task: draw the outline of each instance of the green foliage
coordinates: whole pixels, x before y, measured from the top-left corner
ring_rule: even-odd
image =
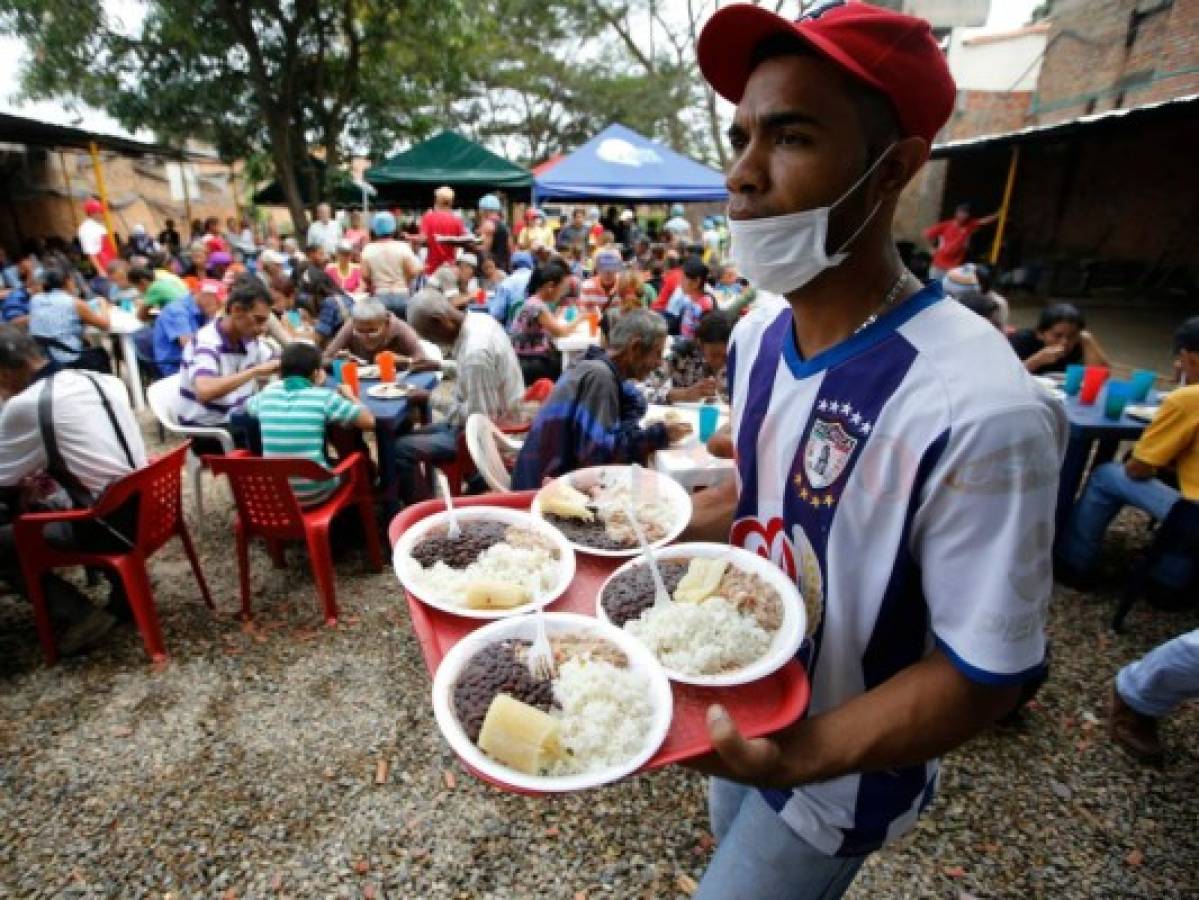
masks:
[[[700,107],[703,90],[685,41],[662,42],[655,55],[643,50],[630,34],[629,9],[621,0],[362,0],[145,0],[140,28],[110,19],[101,0],[0,0],[0,33],[19,34],[32,50],[21,77],[26,95],[80,100],[107,111],[128,128],[149,128],[164,142],[199,140],[215,146],[223,157],[255,160],[254,174],[269,167],[280,181],[299,230],[307,225],[301,195],[328,195],[345,155],[352,150],[378,157],[453,126],[527,164],[576,147],[615,120],[694,155],[713,157],[707,128],[689,126],[682,112]],[[307,158],[318,147],[329,166],[310,167]]]

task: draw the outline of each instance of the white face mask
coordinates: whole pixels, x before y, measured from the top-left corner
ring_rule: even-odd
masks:
[[[781,295],[786,295],[804,286],[825,270],[839,265],[850,255],[846,250],[871,220],[881,204],[880,200],[857,229],[830,258],[826,246],[829,215],[831,211],[868,178],[895,144],[891,144],[880,154],[866,172],[831,205],[784,215],[744,220],[728,219],[731,242],[730,254],[737,271],[760,289]]]

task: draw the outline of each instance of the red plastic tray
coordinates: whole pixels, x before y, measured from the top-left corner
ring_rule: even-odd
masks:
[[[671,683],[674,701],[673,722],[664,743],[642,771],[654,769],[700,757],[713,749],[706,731],[706,710],[713,702],[720,702],[731,714],[743,734],[753,738],[775,732],[795,722],[807,708],[810,692],[806,671],[794,660],[773,675],[749,685],[729,688],[707,688]],[[431,676],[444,656],[461,638],[488,622],[455,616],[427,606],[409,594],[407,598],[413,626]],[[577,553],[576,577],[564,595],[547,608],[551,611],[567,611],[594,616],[595,598],[604,581],[626,559],[601,557]],[[400,512],[389,525],[389,542],[393,549],[401,534],[415,523],[444,509],[440,500],[420,503]],[[455,506],[499,506],[524,510],[530,507],[535,491],[457,498]],[[508,785],[485,779],[508,791],[515,790]]]

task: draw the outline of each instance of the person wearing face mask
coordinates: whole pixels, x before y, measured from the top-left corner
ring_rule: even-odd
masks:
[[[1098,366],[1110,366],[1109,361],[1096,339],[1086,328],[1085,321],[1080,311],[1073,305],[1062,303],[1052,305],[1041,311],[1036,329],[1023,329],[1014,333],[1010,339],[1012,349],[1032,374],[1043,374],[1053,372],[1064,372],[1068,365],[1079,364]]]
[[[715,751],[694,764],[710,776],[710,814],[718,846],[696,895],[699,899],[841,897],[868,855],[910,829],[935,794],[939,758],[1010,712],[1045,669],[1044,617],[1052,589],[1049,549],[1066,424],[1062,408],[1030,380],[996,329],[903,268],[891,227],[899,195],[926,160],[934,137],[953,111],[956,87],[927,22],[866,3],[834,2],[818,5],[793,22],[750,4],[724,6],[709,19],[697,43],[699,66],[715,91],[736,104],[727,176],[732,262],[754,287],[786,298],[786,307],[754,309],[733,330],[728,366],[738,477],[696,495],[686,539],[728,542],[769,558],[798,583],[807,612],[807,637],[798,655],[811,683],[811,703],[802,719],[772,735],[747,741],[723,706],[710,706],[706,725]]]

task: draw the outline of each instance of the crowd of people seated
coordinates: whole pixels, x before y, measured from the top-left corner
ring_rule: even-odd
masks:
[[[301,455],[327,465],[322,434],[326,423],[371,431],[375,419],[342,385],[329,391],[325,373],[338,358],[370,363],[382,350],[393,353],[398,369],[419,372],[451,367],[455,378],[419,421],[394,436],[399,501],[414,503],[430,496],[429,467],[452,461],[461,450],[466,419],[475,412],[502,423],[529,414],[521,398],[530,386],[547,379],[554,386],[529,429],[513,473],[514,488],[527,488],[574,468],[616,461],[646,462],[651,453],[685,436],[679,424],[641,425],[648,405],[728,399],[726,365],[732,328],[752,309],[782,309],[781,298],[755,291],[726,259],[728,240],[715,218],[705,220],[697,242],[680,207],[656,233],[643,231],[632,210],[574,208],[559,229],[535,208],[510,227],[495,196],[484,197],[470,222],[454,211],[452,190],[438,189],[432,209],[418,220],[378,211],[364,228],[360,215],[340,220],[322,203],[301,247],[294,241],[259,237],[246,222],[193,222],[193,241],[184,244],[172,221],[154,239],[139,225],[116,253],[100,224],[102,209],[90,202],[75,247],[59,241],[4,261],[0,310],[11,355],[3,365],[18,372],[111,372],[115,360],[87,334],[108,328],[113,310],[120,307],[145,323],[136,341],[155,377],[178,377],[172,412],[183,425],[223,428],[243,447],[254,427],[264,455]],[[1199,386],[1174,393],[1127,462],[1097,467],[1061,547],[1061,565],[1075,574],[1092,571],[1106,526],[1122,505],[1131,504],[1160,519],[1177,498],[1199,499],[1191,469],[1199,458],[1199,407],[1188,399]],[[944,292],[1003,330],[1030,374],[1061,372],[1070,364],[1109,365],[1109,360],[1077,309],[1064,303],[1047,306],[1032,329],[1011,329],[1008,301],[995,292],[989,267],[964,262],[940,274]],[[1181,371],[1189,383],[1198,378],[1199,339],[1193,319],[1176,336]],[[557,342],[566,336],[591,333],[595,344],[564,372]],[[332,486],[302,483],[295,490],[302,503],[320,502]],[[732,454],[726,434],[717,434],[708,446],[717,454]],[[99,383],[129,412],[118,381]],[[296,435],[296,422],[309,412],[312,434]],[[197,452],[220,452],[220,443],[200,438]],[[1154,477],[1176,467],[1177,488]],[[418,388],[408,396],[420,408],[431,398]],[[78,387],[69,397],[94,400],[76,381],[58,380]],[[59,586],[60,608],[70,609],[69,591]],[[441,347],[446,361],[428,356],[429,344]],[[31,455],[21,473],[40,462]]]

